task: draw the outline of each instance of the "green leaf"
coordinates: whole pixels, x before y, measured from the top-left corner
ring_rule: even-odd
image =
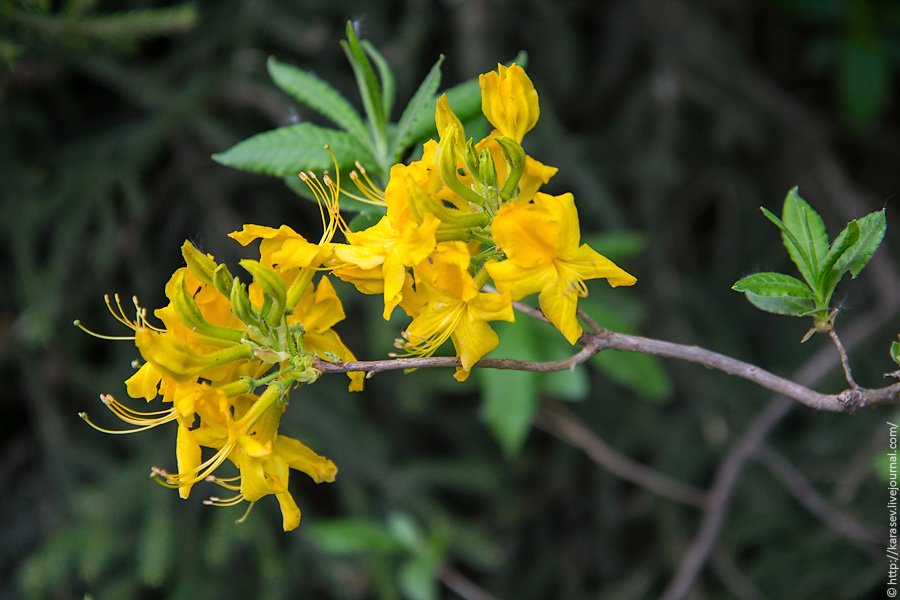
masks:
[[[754,274],[743,278],[734,284],[732,289],[739,292],[749,292],[761,296],[780,297],[815,298],[814,294],[807,284],[791,276],[773,272],[763,272]]]
[[[850,123],[859,130],[871,129],[876,124],[890,104],[891,96],[891,59],[883,38],[875,31],[873,26],[862,28],[854,28],[853,32],[842,39],[837,47],[836,78],[838,96]]]
[[[900,366],[900,342],[893,342],[890,349],[891,359]]]
[[[385,143],[386,121],[382,99],[381,87],[368,59],[361,47],[355,33],[352,21],[348,21],[346,28],[347,40],[340,43],[352,67],[363,102],[365,110],[376,137],[376,148]]]
[[[370,154],[372,150],[371,135],[357,112],[345,98],[327,82],[298,68],[270,57],[267,62],[268,71],[275,84],[281,89],[307,106],[318,112],[355,137],[368,148]]]
[[[367,40],[362,40],[361,44],[366,53],[370,56],[375,63],[378,70],[382,89],[382,102],[385,118],[389,118],[394,104],[396,92],[396,85],[394,76],[389,65],[381,53]]]
[[[391,153],[395,162],[399,161],[407,148],[420,138],[411,137],[410,132],[411,126],[430,106],[432,110],[427,114],[433,119],[435,105],[434,96],[440,84],[441,78],[441,66],[445,58],[443,54],[438,59],[432,67],[403,111],[397,125],[395,140],[395,147]]]
[[[858,222],[855,220],[850,222],[833,242],[826,256],[822,266],[822,280],[836,276],[838,280],[845,271],[834,268],[838,261],[850,247],[857,243],[860,237],[861,230]]]
[[[879,246],[885,234],[886,228],[885,210],[883,209],[857,220],[860,229],[859,240],[845,252],[835,264],[834,268],[844,273],[850,271],[853,278],[857,277],[869,261]]]
[[[663,402],[671,396],[672,390],[669,378],[660,361],[654,356],[639,353],[605,350],[591,358],[591,363],[601,371],[605,376],[619,384],[630,389],[645,400],[656,402]]]
[[[785,199],[783,209],[782,220],[786,229],[791,232],[792,236],[785,235],[783,230],[783,242],[797,268],[811,287],[816,285],[821,268],[829,249],[828,237],[823,220],[817,212],[804,200],[799,196],[798,188],[794,187],[790,190]]]
[[[351,166],[356,159],[365,164],[371,164],[373,160],[370,154],[352,134],[308,123],[302,123],[272,130],[255,135],[241,142],[224,152],[213,155],[215,161],[227,166],[258,173],[279,176],[295,175],[306,170],[320,171],[334,167],[331,156],[323,147],[329,144],[340,166]]]
[[[481,385],[483,412],[490,430],[508,455],[513,456],[519,451],[531,427],[533,416],[538,404],[538,373],[490,369],[477,369],[476,376]],[[492,356],[530,360],[541,360],[533,332],[534,325],[527,319],[521,319],[515,323],[500,322],[492,325],[499,335],[500,341],[498,347],[492,352]]]
[[[318,520],[304,528],[306,537],[322,551],[334,554],[345,554],[365,552],[388,553],[395,553],[403,551],[403,546],[383,527],[367,520],[348,518],[344,519]]]
[[[592,357],[589,362],[611,380],[629,389],[644,400],[661,403],[668,399],[672,392],[672,384],[662,362],[657,357],[646,354],[605,350]],[[636,328],[632,320],[623,318],[621,310],[617,310],[598,300],[592,295],[588,298],[581,299],[579,304],[599,325],[621,333],[632,334],[636,332]]]
[[[437,577],[437,570],[439,566],[430,556],[424,555],[415,557],[403,564],[399,571],[399,587],[405,597],[411,600],[437,600],[439,596],[439,589]]]
[[[806,298],[763,296],[749,292],[745,292],[747,298],[753,305],[762,310],[773,313],[791,316],[805,316],[817,310],[813,299]]]

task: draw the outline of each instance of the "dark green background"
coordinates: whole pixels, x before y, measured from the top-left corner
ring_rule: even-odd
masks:
[[[379,528],[403,518],[416,525],[451,569],[498,598],[658,598],[678,569],[705,513],[652,494],[599,468],[584,453],[538,428],[517,454],[505,453],[484,424],[477,383],[456,384],[449,371],[379,374],[362,394],[348,395],[343,377],[329,377],[295,395],[281,429],[335,460],[340,469],[336,484],[317,486],[297,476],[291,488],[305,514],[298,530],[284,535],[274,499],[264,499],[243,525],[234,525],[242,510],[202,507],[209,490],[198,488],[189,502],[147,479],[150,465],[174,465],[174,429],[114,438],[92,431],[75,414],[85,409],[107,426],[117,426],[96,399],[101,391],[123,397],[134,346],[92,339],[70,325],[77,317],[99,332],[125,334],[103,309],[103,293],[136,294],[148,308],[164,304],[163,284],[182,262],[178,248],[186,237],[232,266],[247,253],[224,235],[246,223],[292,226],[318,237],[318,212],[277,180],[217,166],[210,156],[257,132],[308,117],[266,77],[267,56],[312,70],[356,101],[352,73],[338,45],[346,19],[358,19],[361,35],[378,45],[397,73],[401,103],[444,52],[444,87],[475,77],[525,49],[541,102],[541,121],[525,141],[528,153],[561,169],[547,191],[575,193],[585,233],[640,233],[640,252],[614,257],[639,279],[635,288],[610,292],[592,284],[592,298],[646,335],[715,349],[792,378],[810,364],[836,366],[836,354],[823,335],[799,345],[809,323],[759,312],[729,287],[755,270],[792,271],[778,234],[758,211],[760,204],[776,212],[793,185],[823,216],[833,237],[848,220],[887,206],[888,224],[894,223],[900,159],[900,110],[893,89],[900,52],[900,9],[895,2],[814,0],[696,2],[496,0],[289,2],[231,0],[195,2],[192,12],[130,13],[159,5],[149,2],[0,2],[0,277],[0,363],[3,385],[0,424],[0,598],[345,598],[456,597],[445,585],[430,588],[403,552],[333,552],[323,548],[323,525],[344,517]],[[742,462],[718,538],[689,598],[883,598],[886,580],[887,484],[879,474],[895,409],[882,408],[851,416],[820,414],[800,406],[773,424],[762,459]],[[728,457],[771,400],[765,390],[692,365],[668,361],[656,379],[616,383],[592,367],[588,397],[566,406],[611,447],[641,463],[698,488],[708,488],[729,470]],[[887,349],[900,330],[897,239],[890,226],[884,247],[857,281],[840,285],[838,331],[863,339],[851,359],[859,383],[877,388],[894,367]],[[382,358],[403,322],[381,323],[376,299],[347,295],[348,321],[337,327],[360,358]],[[841,373],[834,369],[814,387],[829,392],[842,389]],[[808,483],[833,512],[805,509]],[[850,539],[841,519],[866,539]],[[560,400],[544,392],[546,407]]]

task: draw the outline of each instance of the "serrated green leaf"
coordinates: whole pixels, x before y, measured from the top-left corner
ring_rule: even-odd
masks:
[[[339,165],[350,167],[356,159],[365,164],[372,164],[373,158],[354,136],[345,132],[308,123],[302,123],[272,130],[258,134],[238,143],[227,151],[213,155],[215,161],[227,166],[258,173],[279,176],[295,175],[306,170],[319,171],[334,168],[331,156],[323,147],[329,144]]]
[[[461,122],[465,123],[481,114],[481,92],[478,79],[474,78],[449,88],[446,92],[448,103]],[[426,108],[414,119],[409,131],[408,138],[411,143],[430,137],[436,133],[434,119],[437,97],[431,99]],[[518,53],[514,59],[505,64],[509,65],[515,63],[524,68],[527,64],[527,54],[523,51]]]
[[[891,359],[900,366],[900,342],[893,342],[890,349]]]
[[[860,237],[861,231],[858,221],[854,220],[849,223],[834,241],[829,249],[822,266],[822,271],[823,279],[837,274],[838,280],[844,272],[834,268],[838,261],[850,247],[857,243]]]
[[[441,77],[441,66],[445,58],[443,54],[437,60],[421,83],[408,104],[403,111],[397,125],[395,133],[395,148],[390,152],[396,162],[400,160],[408,147],[421,138],[410,136],[410,130],[413,122],[417,120],[422,112],[432,108],[428,116],[433,119],[435,103],[434,96],[440,85]]]
[[[815,304],[812,299],[804,298],[763,296],[755,294],[751,292],[745,292],[746,297],[753,305],[762,310],[773,313],[791,316],[805,316],[815,311]]]
[[[782,221],[786,229],[791,232],[792,236],[783,235],[783,242],[797,268],[811,287],[815,286],[821,272],[821,268],[829,249],[828,237],[824,223],[820,215],[804,200],[799,195],[798,188],[794,187],[790,190],[785,199],[783,208]]]
[[[382,102],[385,118],[389,120],[395,99],[396,91],[396,82],[392,71],[389,65],[383,56],[372,43],[367,40],[362,40],[360,43],[367,54],[375,63],[379,74],[382,91]]]
[[[883,209],[857,220],[860,230],[859,240],[845,252],[835,264],[834,268],[844,273],[850,271],[853,278],[857,277],[869,261],[882,242],[886,229],[886,223],[885,210]]]
[[[743,278],[734,284],[732,289],[739,292],[750,292],[757,295],[764,296],[778,297],[815,298],[814,294],[807,284],[791,276],[773,272],[763,272],[754,274]]]
[[[327,82],[298,68],[270,57],[267,62],[268,73],[279,88],[307,106],[321,114],[346,131],[354,136],[372,152],[372,143],[371,136],[364,123],[352,105],[335,89]]]
[[[482,410],[490,430],[508,455],[515,455],[520,449],[530,429],[538,401],[538,374],[533,372],[525,372],[489,369],[477,369],[476,376],[481,388]],[[527,319],[521,319],[515,323],[500,322],[492,325],[499,335],[500,341],[498,347],[492,352],[492,356],[530,360],[541,360],[532,330],[533,326]]]
[[[403,551],[403,547],[386,528],[366,520],[360,519],[348,518],[344,519],[318,520],[304,528],[305,533],[309,540],[321,550],[333,554],[347,554],[364,552],[387,553],[395,553]]]

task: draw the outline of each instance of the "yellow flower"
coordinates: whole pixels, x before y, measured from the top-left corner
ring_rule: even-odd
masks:
[[[583,329],[576,319],[577,298],[588,295],[584,280],[604,277],[612,287],[634,285],[636,279],[585,244],[580,244],[580,229],[573,196],[568,193],[557,197],[538,192],[531,203],[508,203],[501,207],[492,224],[493,240],[509,259],[502,262],[490,262],[486,266],[498,289],[509,292],[515,301],[532,293],[539,292],[539,303],[544,314],[563,334],[569,342],[575,344]]]
[[[431,356],[446,339],[451,339],[462,364],[456,371],[455,378],[460,381],[465,381],[473,364],[497,346],[500,339],[487,322],[495,320],[514,321],[514,316],[508,295],[482,292],[468,271],[470,256],[468,249],[462,241],[441,242],[429,259],[421,263],[415,268],[417,292],[424,300],[424,304],[403,335],[405,341],[403,347],[411,354]]]
[[[501,134],[520,142],[528,131],[533,128],[539,118],[539,109],[538,96],[532,83],[522,68],[514,64],[509,67],[500,64],[496,72],[492,71],[479,77],[479,82],[482,92],[482,111],[489,121]]]
[[[364,292],[371,287],[373,278],[361,274],[372,271],[383,283],[384,310],[383,317],[388,320],[395,307],[403,301],[403,290],[408,277],[407,268],[425,260],[436,245],[435,234],[441,221],[433,215],[425,215],[419,224],[411,221],[400,231],[394,229],[387,217],[383,217],[377,224],[363,231],[346,233],[350,245],[334,245],[334,253],[337,260],[333,273],[340,278],[351,283],[362,282],[360,290]]]

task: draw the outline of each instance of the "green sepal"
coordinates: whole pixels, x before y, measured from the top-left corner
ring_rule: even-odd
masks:
[[[502,153],[509,167],[509,174],[500,192],[500,197],[504,200],[508,200],[516,195],[519,182],[524,172],[526,158],[524,150],[520,144],[511,138],[503,136],[493,136],[493,139],[498,142]]]
[[[442,137],[446,140],[437,146],[435,154],[435,162],[439,173],[446,186],[452,191],[466,200],[479,206],[484,206],[485,199],[458,179],[457,166],[457,159],[455,146],[450,138],[452,137],[451,133],[447,133]],[[451,129],[452,125],[446,128]]]
[[[260,322],[255,312],[252,307],[246,287],[239,279],[234,278],[230,295],[229,294],[232,308],[232,313],[240,320],[249,326],[258,328]]]
[[[807,316],[817,311],[814,300],[809,298],[800,298],[785,296],[781,297],[771,296],[763,296],[749,292],[745,292],[746,297],[753,305],[762,310],[773,313],[791,316]]]
[[[732,289],[739,292],[749,292],[759,296],[806,298],[815,298],[815,294],[808,285],[798,279],[788,275],[774,272],[762,272],[745,277],[734,284]]]
[[[245,336],[245,332],[222,326],[211,324],[204,317],[194,299],[188,291],[184,279],[184,271],[178,270],[175,276],[171,301],[177,317],[189,330],[216,340],[237,343],[241,343]]]
[[[272,327],[276,327],[280,324],[285,312],[287,289],[283,279],[273,270],[256,261],[248,259],[242,259],[239,264],[250,273],[263,292],[264,296],[264,303],[260,314]]]
[[[212,284],[223,296],[230,297],[235,279],[224,264],[219,264],[212,273]]]
[[[188,268],[197,280],[206,285],[213,285],[212,275],[218,266],[213,259],[199,250],[189,241],[185,241],[181,249],[185,261]]]

